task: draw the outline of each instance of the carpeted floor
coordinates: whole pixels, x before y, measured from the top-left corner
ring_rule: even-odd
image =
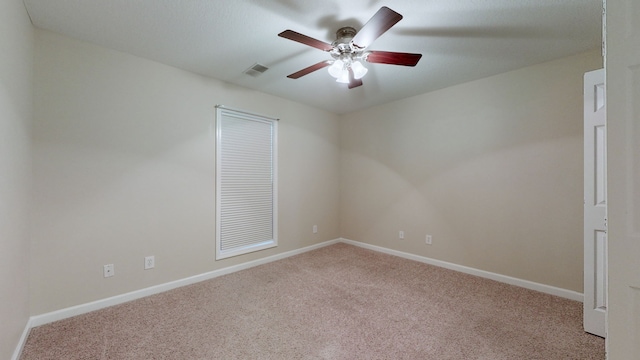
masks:
[[[403,359],[546,359],[605,359],[604,339],[582,332],[582,303],[580,303],[344,244],[337,244],[297,256],[131,302],[32,329],[20,359]]]

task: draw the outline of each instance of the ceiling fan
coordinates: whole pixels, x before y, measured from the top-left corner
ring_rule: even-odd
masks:
[[[374,63],[409,66],[415,66],[422,56],[421,54],[365,50],[369,45],[403,18],[400,14],[387,7],[382,7],[373,16],[358,32],[352,27],[342,27],[336,31],[336,40],[330,44],[290,30],[284,31],[277,35],[327,52],[331,55],[332,59],[322,61],[287,76],[292,79],[296,79],[328,66],[330,75],[336,78],[337,82],[348,84],[349,89],[363,85],[361,78],[369,71],[362,65],[361,61]]]

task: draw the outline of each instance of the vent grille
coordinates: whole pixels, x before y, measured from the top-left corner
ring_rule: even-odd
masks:
[[[246,70],[243,72],[246,74],[253,77],[257,77],[261,75],[268,70],[268,67],[258,63],[256,63]]]

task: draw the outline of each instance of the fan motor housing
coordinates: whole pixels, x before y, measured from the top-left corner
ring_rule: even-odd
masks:
[[[350,53],[354,50],[352,44],[351,46],[351,41],[355,36],[357,32],[355,28],[351,27],[342,27],[336,31],[336,40],[331,45],[340,52],[338,53]]]

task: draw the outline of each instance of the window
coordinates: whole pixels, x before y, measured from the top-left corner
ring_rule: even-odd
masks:
[[[216,106],[216,260],[230,257],[277,246],[277,120],[224,107]]]

